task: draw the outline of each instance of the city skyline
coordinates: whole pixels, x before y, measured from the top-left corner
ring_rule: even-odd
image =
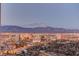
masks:
[[[0,4],[0,27],[1,25],[1,2]]]
[[[55,4],[57,3],[46,3],[48,4],[44,3],[46,4],[42,3],[35,3],[37,4],[33,3],[23,3],[25,4],[21,3],[2,3],[1,6],[1,11],[2,9],[1,13],[2,13],[1,15],[2,19],[1,21],[2,25],[15,25],[25,27],[41,26],[46,26],[57,27],[68,28],[72,29],[70,28],[75,29],[79,29],[79,22],[78,24],[79,20],[79,4],[70,4],[64,3],[66,4],[62,3],[64,4],[59,3]]]

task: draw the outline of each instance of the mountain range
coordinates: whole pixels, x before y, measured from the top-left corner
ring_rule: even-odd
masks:
[[[71,29],[59,28],[49,27],[51,26],[43,27],[38,27],[30,28],[26,28],[18,26],[11,26],[13,25],[9,26],[11,25],[8,25],[4,26],[0,26],[0,32],[17,32],[18,33],[22,32],[26,33],[24,32],[31,33],[68,33],[79,32],[79,30],[77,29]]]

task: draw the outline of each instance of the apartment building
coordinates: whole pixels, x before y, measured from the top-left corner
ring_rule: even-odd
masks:
[[[1,41],[6,40],[11,40],[9,39],[13,40],[12,39],[17,41],[17,40],[21,39],[22,40],[30,41],[37,42],[37,41],[40,42],[42,38],[46,40],[79,40],[79,33],[0,33],[0,40],[3,40]]]

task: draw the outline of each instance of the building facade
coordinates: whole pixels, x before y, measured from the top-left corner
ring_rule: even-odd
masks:
[[[50,40],[79,40],[79,33],[0,33],[0,40],[5,41],[3,40],[7,41],[5,40],[11,40],[9,39],[13,40],[11,39],[15,40],[19,40],[19,39],[23,40],[27,40],[31,41],[29,40],[34,41],[39,41],[40,43],[41,39]]]

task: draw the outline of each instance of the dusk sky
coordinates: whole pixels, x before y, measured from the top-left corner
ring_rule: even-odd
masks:
[[[2,25],[14,25],[26,27],[41,26],[47,26],[58,27],[65,28],[69,28],[72,29],[70,28],[79,29],[79,4],[57,4],[53,3],[45,4],[47,3],[43,4],[39,4],[29,3],[31,4],[27,3],[23,4],[19,3],[14,4],[16,3],[12,3],[6,4],[5,3],[0,5],[3,7],[1,8],[2,12],[1,10],[2,16],[1,14],[2,20]]]

